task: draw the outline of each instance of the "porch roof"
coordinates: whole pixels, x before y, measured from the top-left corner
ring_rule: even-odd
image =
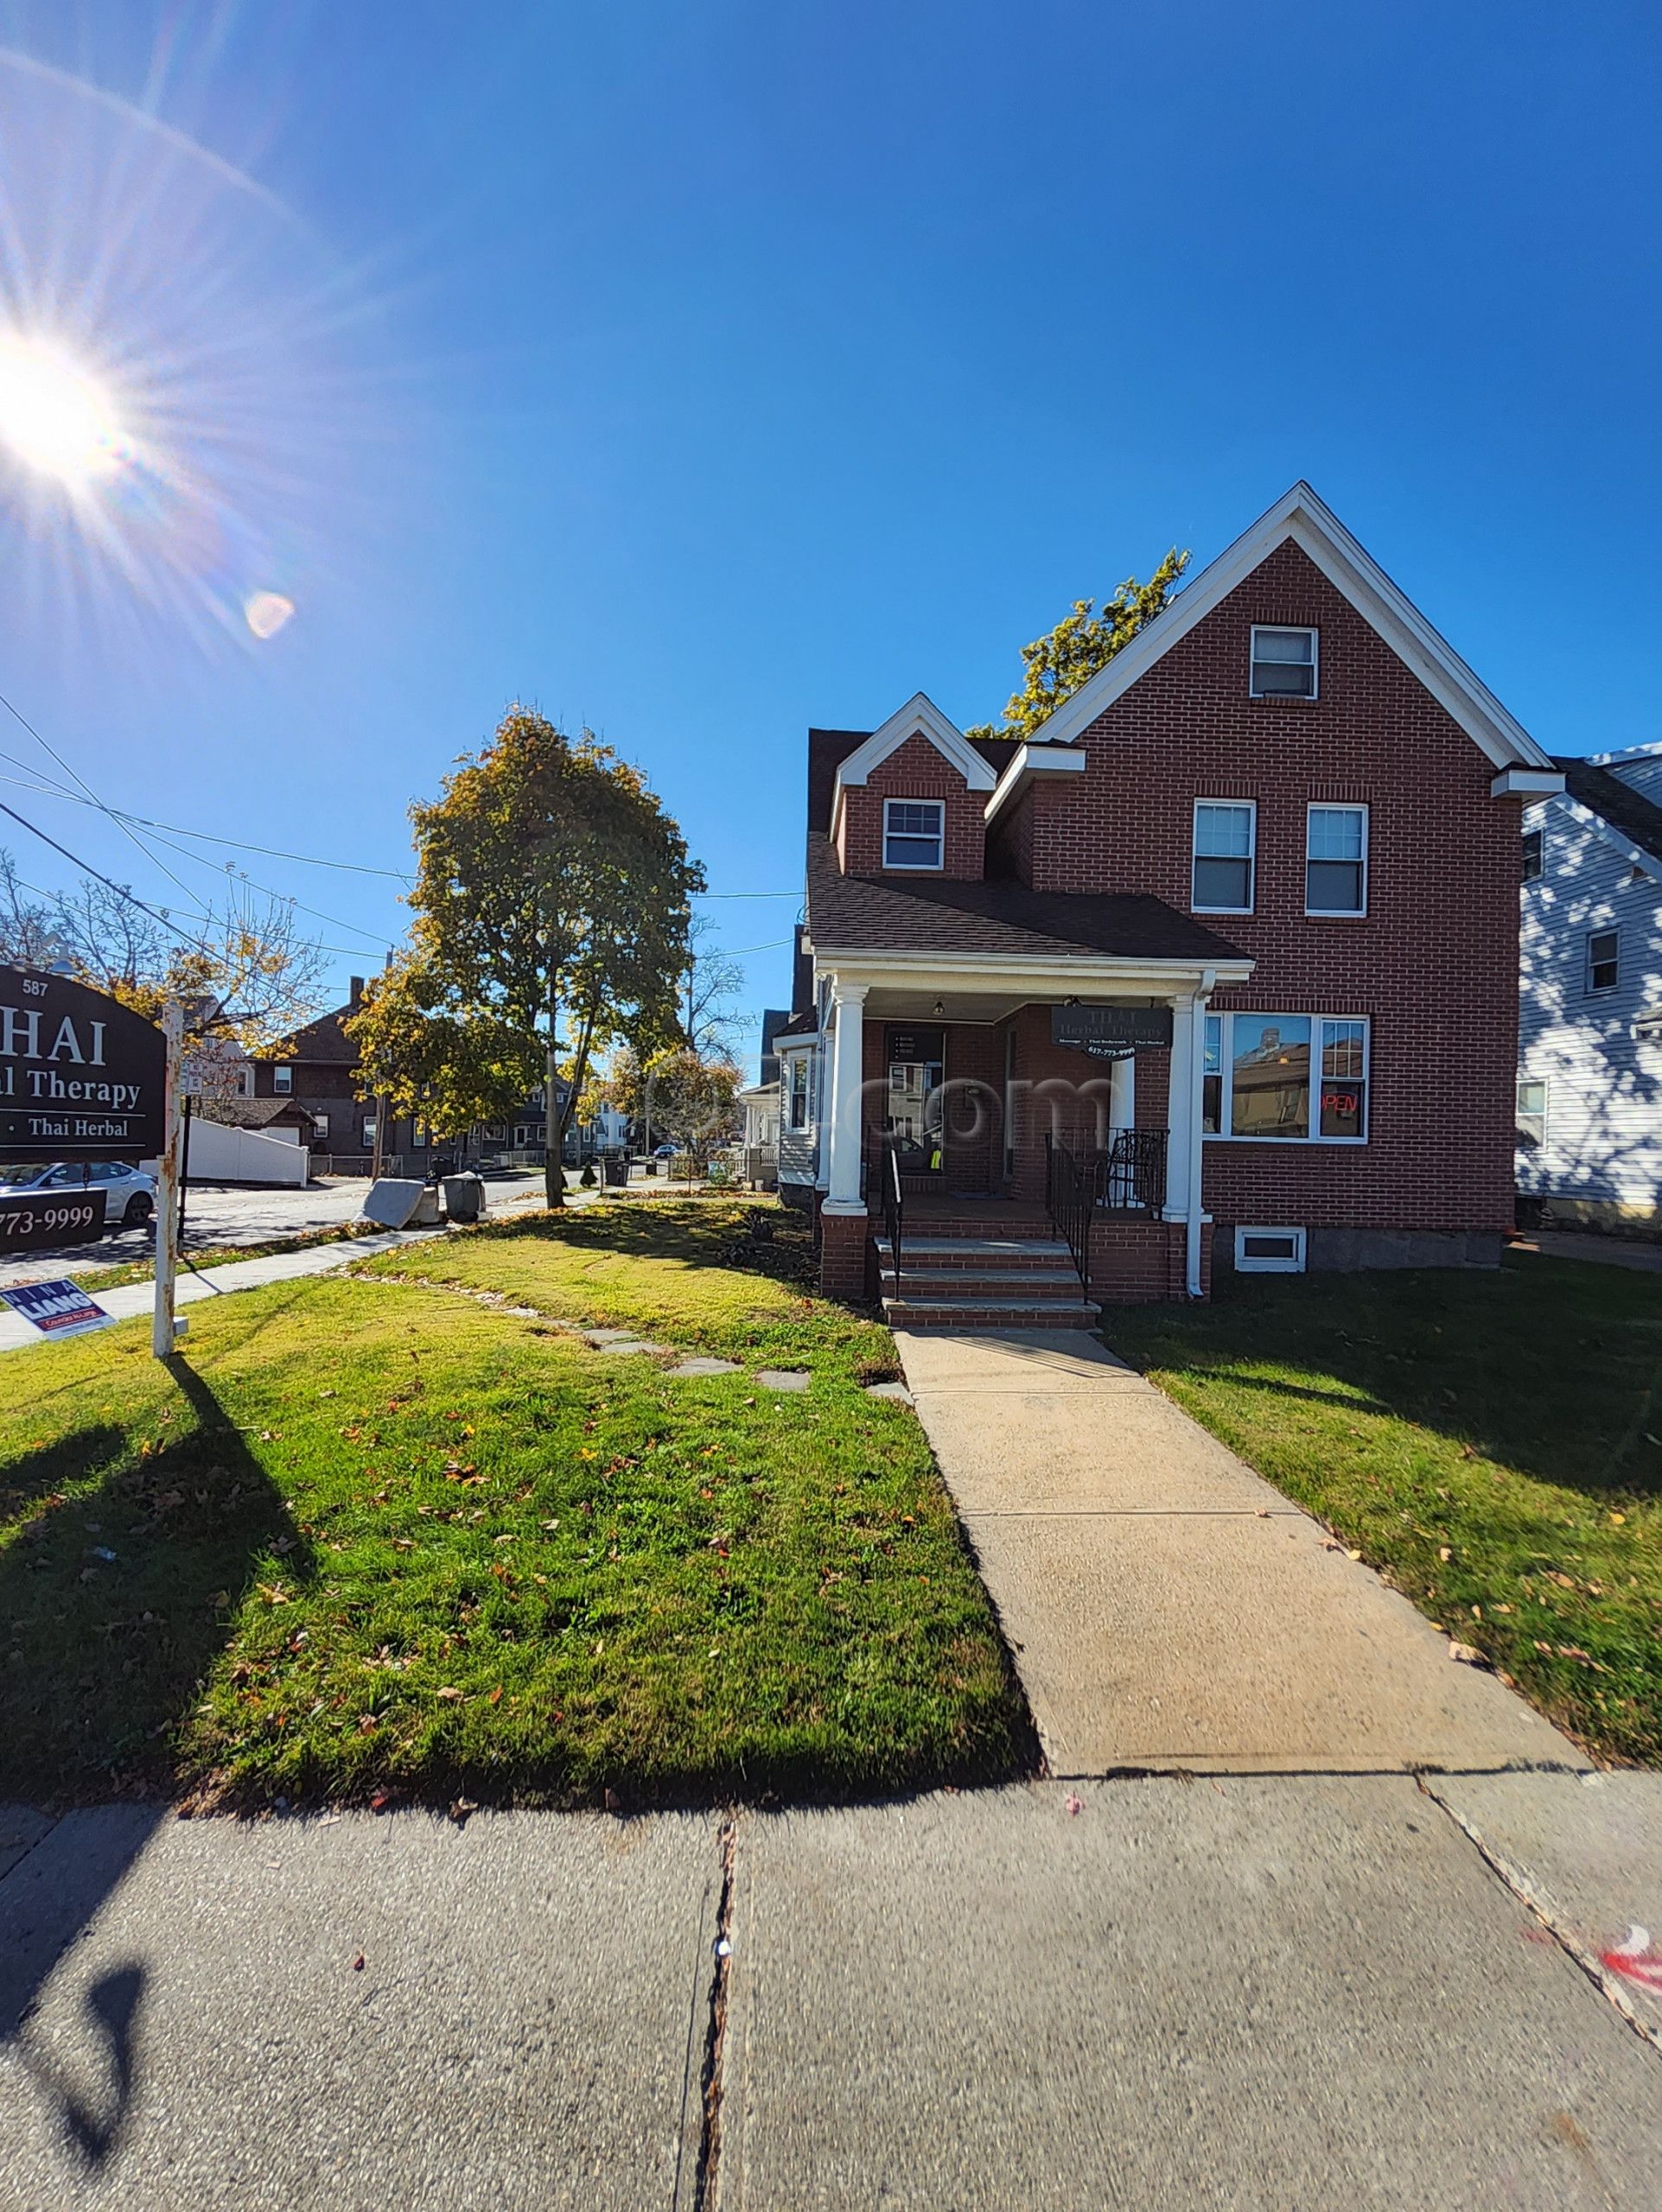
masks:
[[[827,837],[814,833],[807,842],[807,937],[817,951],[929,953],[944,955],[1102,959],[1202,964],[1241,962],[1249,957],[1213,931],[1152,896],[1041,893],[1014,880],[959,880],[940,878],[850,877],[842,874]]]

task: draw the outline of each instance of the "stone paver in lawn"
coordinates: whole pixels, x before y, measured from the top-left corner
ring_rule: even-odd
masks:
[[[1273,1773],[1588,1764],[1577,1749],[1492,1675],[1451,1662],[1448,1643],[1415,1609],[1124,1363],[1083,1335],[939,1336],[899,1332],[896,1339],[918,1410],[999,1611],[1053,1773],[1085,1776],[1129,1768]]]
[[[1428,1778],[1426,1786],[1586,1966],[1662,2043],[1662,1772],[1618,1770],[1580,1777],[1540,1774],[1442,1776]]]
[[[1078,1815],[1054,1783],[845,1811],[742,1816],[735,1842],[719,2201],[727,2212],[832,2212],[876,2206],[1185,2212],[1204,2205],[1245,2212],[1607,2211],[1655,2202],[1660,2062],[1409,1777],[1256,1778],[1214,1783],[1150,1780],[1086,1784]]]
[[[742,1372],[738,1363],[709,1356],[696,1355],[687,1357],[665,1371],[673,1377],[688,1379]]]
[[[865,1385],[865,1395],[910,1406],[914,1403],[912,1393],[904,1383],[897,1381],[892,1381]]]
[[[765,1369],[757,1371],[755,1380],[762,1386],[777,1392],[788,1393],[805,1391],[810,1387],[811,1376],[807,1370],[785,1370]]]
[[[715,1820],[690,1815],[625,1824],[598,1815],[474,1815],[463,1828],[421,1813],[255,1822],[189,1821],[123,1808],[68,1815],[0,1885],[0,1954],[13,1961],[46,1929],[38,2005],[19,2027],[30,1988],[9,1988],[0,2044],[0,2203],[33,2212],[303,2207],[682,2207],[691,2205],[701,2122],[700,2082],[721,1869]]]

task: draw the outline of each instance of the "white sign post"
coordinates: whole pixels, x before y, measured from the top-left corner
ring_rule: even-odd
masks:
[[[176,1337],[183,1332],[183,1325],[175,1321],[178,1241],[183,1045],[183,1008],[172,1000],[164,1009],[162,1025],[166,1050],[162,1147],[158,1160],[157,1211],[152,1342],[153,1357],[165,1359],[173,1354]]]

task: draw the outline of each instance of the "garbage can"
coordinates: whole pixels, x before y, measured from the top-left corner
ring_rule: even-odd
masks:
[[[626,1156],[608,1155],[602,1160],[604,1187],[619,1188],[627,1186],[628,1177],[628,1162]]]
[[[464,1224],[476,1223],[485,1211],[485,1194],[481,1179],[475,1173],[466,1173],[444,1178],[443,1187],[446,1213],[451,1221]]]

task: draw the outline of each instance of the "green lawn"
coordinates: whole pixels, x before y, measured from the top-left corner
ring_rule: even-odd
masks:
[[[860,1389],[860,1375],[893,1362],[885,1332],[747,1265],[796,1266],[747,1232],[753,1208],[658,1201],[496,1230],[399,1254],[559,1315],[650,1325],[657,1341],[812,1370],[807,1392],[780,1396],[741,1375],[672,1381],[659,1359],[599,1355],[570,1333],[447,1292],[365,1277],[293,1282],[194,1307],[185,1354],[169,1371],[148,1357],[148,1321],[0,1358],[0,1795],[64,1799],[161,1788],[237,1803],[366,1797],[386,1789],[429,1799],[650,1804],[738,1796],[863,1794],[1032,1770],[1035,1740],[1003,1646],[914,1419]]]
[[[1662,1279],[1620,1268],[1513,1255],[1498,1274],[1432,1272],[1239,1281],[1209,1306],[1130,1309],[1110,1318],[1108,1341],[1288,1495],[1321,1517],[1454,1637],[1477,1647],[1549,1716],[1599,1752],[1623,1760],[1662,1764]]]

